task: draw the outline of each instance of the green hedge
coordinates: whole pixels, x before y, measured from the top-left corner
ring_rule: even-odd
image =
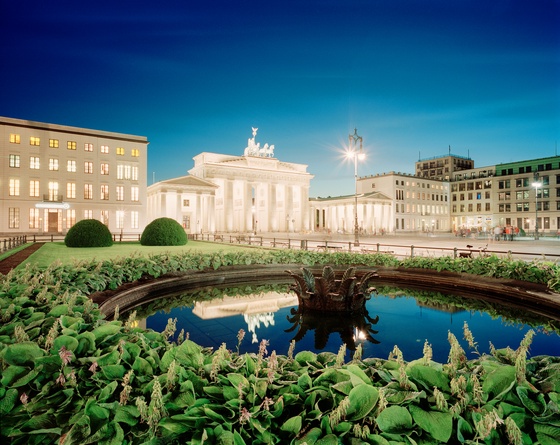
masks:
[[[161,218],[157,218],[146,226],[141,236],[140,243],[146,246],[181,246],[187,244],[187,236],[183,227],[175,220],[170,218],[163,217]]]
[[[107,226],[99,221],[94,219],[86,219],[78,222],[73,226],[69,230],[65,237],[64,243],[68,247],[110,247],[113,243],[112,236]]]

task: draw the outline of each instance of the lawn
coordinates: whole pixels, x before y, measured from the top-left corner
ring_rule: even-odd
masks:
[[[251,249],[256,247],[251,247],[227,244],[195,241],[189,241],[185,246],[142,246],[139,242],[121,243],[116,243],[110,247],[88,248],[69,248],[62,242],[57,242],[47,243],[36,252],[34,253],[18,267],[25,267],[25,264],[30,263],[36,264],[40,267],[47,267],[54,262],[59,261],[64,264],[72,264],[76,262],[94,260],[101,261],[134,256],[146,256],[166,253],[175,254],[191,251],[206,253],[221,251],[237,251]]]

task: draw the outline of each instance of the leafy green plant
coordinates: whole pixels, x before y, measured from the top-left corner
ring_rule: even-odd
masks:
[[[188,242],[186,233],[184,229],[176,220],[166,217],[162,217],[154,220],[147,225],[143,231],[140,239],[140,243],[145,246],[179,246],[184,245]]]
[[[107,226],[98,220],[90,219],[86,219],[78,222],[69,229],[64,241],[67,247],[110,247],[113,243],[112,236]]]

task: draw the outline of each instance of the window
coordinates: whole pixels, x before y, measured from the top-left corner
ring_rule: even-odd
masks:
[[[10,154],[9,157],[9,167],[14,168],[19,168],[20,166],[20,155],[12,154]]]
[[[32,197],[39,197],[40,195],[40,181],[38,180],[30,180],[29,185],[29,196]]]
[[[89,143],[85,143],[84,146],[84,150],[88,152],[93,152],[93,144]]]
[[[76,150],[77,146],[77,143],[74,141],[68,141],[67,144],[67,149],[70,150]]]
[[[20,208],[9,208],[9,221],[8,228],[13,229],[19,229],[20,212]]]
[[[119,186],[116,187],[116,200],[119,201],[124,201],[124,186],[119,185]]]
[[[183,202],[183,206],[185,207],[189,207],[190,205],[190,200],[186,199],[184,199]]]
[[[134,157],[139,157],[139,149],[132,149],[131,152],[131,156]]]
[[[116,154],[122,156],[124,155],[124,148],[122,147],[117,147],[116,150]]]
[[[49,147],[52,148],[59,148],[59,140],[57,139],[49,139]]]
[[[117,167],[117,179],[123,179],[124,177],[124,165],[120,164],[118,164]]]
[[[476,210],[477,212],[481,212],[482,210],[482,205],[481,203],[477,203]]]
[[[69,199],[75,199],[76,197],[76,183],[72,182],[68,182],[67,184],[66,191],[66,198]]]
[[[59,169],[59,164],[58,159],[52,158],[50,158],[49,161],[49,170],[52,171],[58,171]]]
[[[100,199],[103,200],[108,200],[109,198],[109,186],[107,185],[101,185],[100,195]]]
[[[139,227],[139,215],[137,211],[132,211],[131,213],[130,211],[131,224],[131,228],[134,229],[138,229]]]
[[[123,229],[124,227],[124,211],[120,210],[119,209],[116,213],[116,228],[119,229]]]
[[[124,179],[128,179],[127,180],[131,179],[131,166],[129,165],[125,165],[124,168]]]
[[[132,187],[131,188],[131,201],[136,202],[140,201],[139,200],[139,188],[134,186]]]
[[[59,195],[59,186],[58,182],[52,181],[48,183],[49,200],[52,201],[60,201],[62,200],[60,196]]]
[[[107,163],[101,163],[101,175],[109,175],[109,164]]]
[[[75,209],[68,209],[66,212],[66,227],[69,228],[70,228],[76,224],[76,213]]]
[[[20,144],[20,135],[18,134],[10,134],[9,139],[10,137],[10,143],[19,144]]]
[[[518,188],[523,186],[523,180],[522,178],[518,178],[517,180],[516,178],[516,187],[518,187]]]
[[[92,174],[93,172],[93,162],[89,161],[85,161],[84,164],[84,173],[88,174]]]
[[[33,146],[40,146],[40,138],[38,137],[32,137],[34,136],[30,137],[30,145]]]
[[[76,161],[74,160],[68,160],[67,163],[67,172],[71,172],[75,173],[77,170],[76,165]]]
[[[91,210],[84,210],[84,219],[93,219],[93,211]]]
[[[91,184],[84,184],[84,199],[88,199],[89,200],[93,199],[93,185]]]
[[[32,208],[30,208],[29,215],[29,228],[32,229],[38,229],[40,228],[39,223],[40,225],[40,209]]]
[[[32,156],[31,158],[30,156],[30,169],[40,169],[40,159],[41,158]]]
[[[476,194],[476,198],[477,200],[481,200],[482,198],[482,194],[481,192],[477,192]]]
[[[20,180],[18,179],[10,179],[9,182],[9,196],[19,196],[20,194]]]
[[[490,203],[485,203],[485,211],[490,211],[491,209],[491,207]]]
[[[139,180],[138,179],[138,168],[137,166],[133,166],[132,168],[132,172],[131,179],[135,181]]]
[[[100,148],[100,152],[104,154],[108,154],[109,152],[109,147],[106,145],[101,145]]]
[[[472,212],[473,210],[473,204],[468,204],[468,212]]]

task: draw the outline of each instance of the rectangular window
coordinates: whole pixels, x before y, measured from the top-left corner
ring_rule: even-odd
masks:
[[[67,172],[71,172],[75,173],[77,171],[76,162],[75,160],[68,160],[67,163]]]
[[[76,224],[76,213],[75,209],[68,209],[66,213],[66,227],[69,228],[70,228]]]
[[[93,162],[89,161],[85,161],[84,164],[84,173],[89,174],[93,174]]]
[[[124,186],[119,185],[119,186],[116,187],[116,200],[119,201],[124,201]]]
[[[117,167],[117,179],[123,179],[124,177],[124,165],[120,164],[118,164]]]
[[[93,152],[93,144],[89,143],[85,143],[84,146],[84,150],[88,152]]]
[[[30,145],[33,146],[40,146],[40,138],[38,137],[32,137],[34,136],[30,137]]]
[[[138,211],[131,211],[130,214],[131,221],[130,221],[132,230],[133,229],[138,229],[139,227],[139,215]]]
[[[101,175],[109,175],[109,164],[107,163],[101,163]]]
[[[189,207],[190,205],[190,200],[186,199],[184,199],[183,202],[183,206],[185,207]]]
[[[84,219],[93,219],[93,211],[91,210],[84,210]]]
[[[12,154],[10,154],[9,157],[9,167],[14,168],[19,168],[20,166],[20,155]]]
[[[30,156],[30,169],[40,169],[40,159],[41,158],[32,156],[31,158]]]
[[[38,180],[30,180],[29,185],[29,196],[32,197],[39,197],[40,195],[40,181]]]
[[[139,200],[139,189],[140,188],[132,186],[134,187],[131,187],[131,201],[136,202],[140,201]]]
[[[127,180],[131,179],[131,166],[129,165],[125,165],[124,168],[124,179],[128,179]]]
[[[10,139],[10,143],[19,144],[20,144],[20,135],[18,134],[10,134],[9,139]]]
[[[58,171],[59,169],[59,163],[58,159],[52,158],[50,158],[49,161],[49,170],[52,171]]]
[[[58,182],[52,181],[48,183],[49,200],[52,201],[62,201],[62,197],[59,196],[59,186]]]
[[[30,208],[29,215],[29,228],[32,229],[39,229],[40,227],[40,209],[32,208]]]
[[[125,153],[125,151],[123,147],[117,147],[116,150],[116,154],[120,156],[123,156]]]
[[[67,144],[67,149],[70,150],[76,150],[77,146],[77,142],[75,141],[68,141]]]
[[[68,182],[67,184],[66,193],[66,198],[69,199],[75,199],[76,197],[76,183],[72,182]]]
[[[84,199],[88,199],[89,200],[93,199],[93,185],[91,184],[84,184]]]
[[[134,157],[139,157],[140,153],[139,155],[139,149],[132,149],[131,152],[131,156]]]
[[[106,145],[101,145],[100,148],[100,152],[104,154],[108,154],[109,152],[109,147]]]
[[[100,194],[100,199],[103,200],[109,200],[109,186],[107,185],[101,185]]]
[[[491,204],[489,203],[485,203],[485,211],[490,211],[491,209]]]
[[[523,205],[523,210],[524,212],[528,212],[530,209],[529,203],[528,202],[524,202]]]
[[[18,208],[9,208],[9,221],[8,228],[13,229],[19,229],[20,219],[20,209]]]
[[[9,182],[9,196],[19,196],[20,194],[20,180],[18,179],[10,179]]]
[[[49,139],[49,147],[52,148],[59,148],[59,140],[57,139]]]
[[[131,178],[133,181],[137,181],[138,179],[138,167],[133,165],[131,173]]]
[[[119,209],[116,213],[116,228],[119,229],[124,229],[124,211],[120,210]]]

